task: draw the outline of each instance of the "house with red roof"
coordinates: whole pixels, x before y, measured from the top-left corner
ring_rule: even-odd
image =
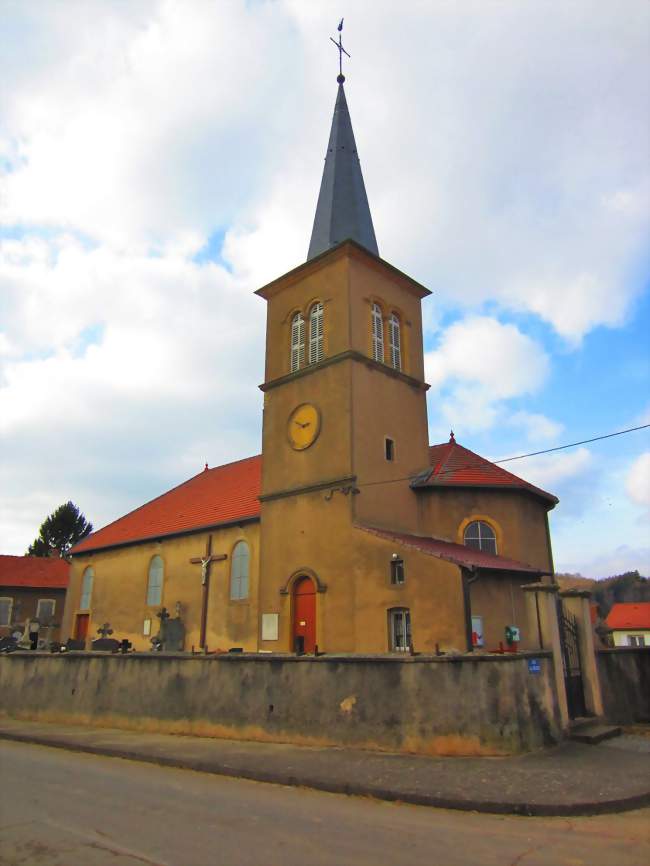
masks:
[[[141,651],[155,643],[169,649],[164,636],[171,619],[183,640],[173,647],[206,651],[379,653],[488,651],[510,642],[511,647],[538,647],[538,620],[530,621],[523,584],[552,581],[553,564],[547,515],[558,498],[460,444],[452,433],[447,442],[429,445],[421,302],[432,292],[380,257],[343,88],[340,82],[307,261],[255,292],[267,304],[262,454],[202,471],[88,536],[72,549],[72,574],[63,634],[86,641],[105,623]]]
[[[614,604],[607,617],[606,622],[613,638],[614,646],[619,647],[643,647],[650,646],[650,602],[627,602]]]
[[[65,598],[69,580],[70,564],[66,559],[51,557],[47,558],[27,556],[0,555],[0,638],[23,631],[27,622],[37,620],[40,625],[41,639],[59,640],[60,626],[64,614]]]

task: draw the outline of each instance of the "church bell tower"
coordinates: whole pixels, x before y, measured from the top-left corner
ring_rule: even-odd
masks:
[[[344,89],[344,75],[338,74],[338,89],[321,184],[306,262],[256,292],[267,301],[266,357],[264,391],[261,557],[262,610],[278,602],[272,593],[290,593],[292,576],[312,573],[321,593],[331,572],[345,568],[345,537],[355,523],[410,532],[417,528],[417,501],[408,485],[393,482],[414,476],[428,465],[428,434],[423,359],[421,301],[430,291],[380,258]],[[337,603],[323,595],[323,606]]]

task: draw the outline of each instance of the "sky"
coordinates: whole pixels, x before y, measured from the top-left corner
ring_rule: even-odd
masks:
[[[0,483],[0,553],[23,554],[47,515],[70,498],[98,528],[202,470],[260,452],[265,306],[253,290],[305,261],[336,93],[337,53],[329,38],[345,15],[346,91],[381,256],[432,290],[423,307],[431,443],[446,441],[452,427],[458,441],[492,460],[538,451],[650,423],[649,89],[650,7],[644,0],[571,0],[413,0],[398,7],[384,0],[349,0],[341,6],[320,0],[33,0],[0,0]],[[650,575],[650,437],[648,429],[507,464],[509,469],[561,498],[550,518],[556,569],[598,578],[635,568]]]

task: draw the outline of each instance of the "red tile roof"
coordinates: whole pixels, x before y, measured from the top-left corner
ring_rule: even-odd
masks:
[[[521,573],[526,573],[532,577],[547,573],[528,564],[461,545],[431,537],[417,536],[357,525],[356,528],[375,535],[395,542],[403,546],[415,548],[429,555],[446,560],[462,567]]]
[[[261,488],[261,455],[249,458],[211,469],[206,469],[192,478],[90,535],[71,550],[73,555],[85,552],[162,537],[227,523],[259,517],[260,505],[258,498]]]
[[[55,589],[60,588],[66,589],[68,585],[70,564],[65,559],[24,556],[0,555],[0,587],[26,587]]]
[[[607,626],[613,629],[650,629],[650,602],[637,602],[633,603],[618,603],[614,604],[606,620]]]
[[[430,446],[429,451],[432,469],[422,473],[412,483],[413,489],[439,487],[474,487],[507,488],[525,490],[555,505],[559,500],[553,495],[531,484],[457,443],[452,434],[449,442]]]

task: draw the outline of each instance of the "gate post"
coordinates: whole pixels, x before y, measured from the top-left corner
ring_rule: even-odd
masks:
[[[587,712],[596,716],[602,716],[604,712],[594,644],[589,601],[592,592],[586,590],[570,589],[559,593],[565,607],[577,620],[579,625],[579,647],[582,673],[584,697]]]
[[[528,617],[528,631],[531,636],[531,647],[536,644],[539,649],[550,650],[552,654],[555,679],[555,694],[560,717],[561,727],[565,730],[569,725],[569,716],[564,675],[564,669],[557,613],[557,595],[559,588],[558,584],[536,583],[522,586],[525,594]]]

